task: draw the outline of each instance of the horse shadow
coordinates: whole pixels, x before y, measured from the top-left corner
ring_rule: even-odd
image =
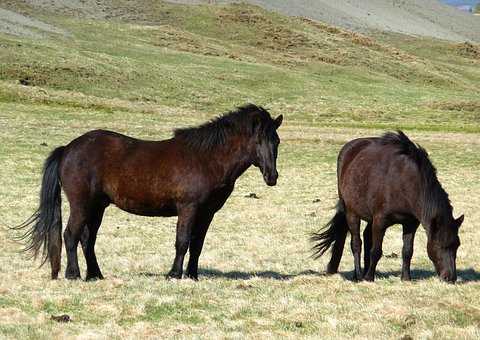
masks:
[[[457,283],[480,282],[480,272],[479,272],[472,268],[457,270],[457,276],[458,280]],[[432,278],[438,277],[437,272],[430,270],[416,269],[412,269],[411,274],[412,282],[420,281]],[[398,270],[394,271],[382,271],[376,270],[376,278],[388,279],[397,277],[400,278],[401,276],[401,271]],[[343,276],[347,280],[353,281],[353,272],[340,272],[339,274]]]
[[[248,280],[254,278],[258,278],[280,280],[290,280],[298,276],[325,276],[327,274],[311,270],[308,270],[293,274],[285,274],[274,271],[269,270],[265,271],[250,271],[246,272],[240,271],[222,271],[214,269],[199,269],[199,275],[206,277],[212,278],[217,277],[228,279],[237,280]]]
[[[283,281],[293,279],[300,276],[313,276],[322,277],[329,276],[324,272],[320,272],[312,270],[307,270],[292,274],[286,274],[275,271],[268,270],[264,271],[224,271],[208,268],[199,268],[199,277],[214,278],[222,278],[232,280],[249,280],[253,278],[257,278],[270,279]],[[479,272],[472,268],[457,270],[458,283],[480,282],[480,272]],[[437,277],[437,273],[431,270],[413,269],[411,272],[412,280],[413,282],[420,281],[434,277]],[[387,279],[401,277],[401,271],[376,271],[376,278]],[[349,271],[339,272],[338,274],[348,281],[353,281],[353,272]],[[143,272],[138,274],[140,275],[148,277],[165,277],[166,274],[160,273]]]
[[[233,280],[249,280],[253,278],[258,278],[280,280],[289,280],[294,278],[298,276],[302,276],[306,275],[311,276],[328,276],[324,273],[311,270],[308,270],[293,274],[284,274],[274,271],[267,270],[267,271],[223,271],[215,269],[205,269],[199,268],[198,272],[199,278],[203,277],[208,278],[221,278]],[[148,277],[152,277],[156,278],[165,277],[166,273],[141,272],[139,275]]]

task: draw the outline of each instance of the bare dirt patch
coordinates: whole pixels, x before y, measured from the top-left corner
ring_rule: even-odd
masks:
[[[43,36],[48,33],[62,34],[63,35],[67,33],[65,31],[54,26],[34,18],[29,17],[12,11],[0,8],[0,32],[13,35],[22,36],[27,36],[33,38],[38,38]]]
[[[475,45],[469,42],[463,42],[465,43],[458,44],[456,48],[458,54],[462,55],[462,56],[471,58],[476,59],[480,59],[480,47],[479,45]]]

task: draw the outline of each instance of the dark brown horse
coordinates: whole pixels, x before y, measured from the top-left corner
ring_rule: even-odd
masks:
[[[363,138],[352,140],[343,147],[338,156],[337,173],[339,201],[336,214],[323,230],[313,235],[312,240],[317,243],[314,247],[316,257],[320,256],[332,246],[332,256],[327,268],[327,274],[337,273],[342,255],[347,232],[351,233],[351,247],[354,257],[355,272],[354,279],[373,281],[377,264],[382,255],[382,243],[386,229],[393,224],[403,224],[402,280],[410,280],[410,264],[413,253],[414,236],[420,222],[425,227],[428,239],[427,252],[440,278],[450,282],[456,281],[456,253],[460,243],[458,232],[464,216],[454,219],[448,195],[441,186],[436,175],[436,170],[429,159],[427,152],[421,147],[415,144],[402,132],[388,133],[379,138]],[[362,242],[360,238],[360,220],[368,221],[364,234],[364,253],[365,270],[362,274],[360,260]]]
[[[121,209],[134,214],[148,216],[178,216],[175,247],[176,253],[172,268],[167,277],[182,278],[184,256],[189,248],[190,255],[186,275],[193,279],[198,279],[198,260],[208,228],[216,212],[222,207],[234,188],[236,179],[252,165],[259,167],[268,186],[276,185],[278,174],[276,168],[277,149],[280,141],[276,131],[282,122],[282,115],[274,120],[264,108],[249,104],[198,127],[175,130],[173,138],[161,141],[148,141],[135,139],[114,132],[99,130],[88,132],[64,146],[56,148],[45,162],[40,198],[40,206],[36,213],[20,227],[31,227],[24,236],[30,240],[27,248],[38,254],[43,246],[44,260],[50,259],[52,279],[57,279],[59,270],[62,244],[61,237],[61,187],[70,203],[70,215],[64,234],[67,257],[66,279],[80,278],[76,247],[81,242],[87,265],[86,280],[103,278],[95,255],[94,246],[104,211],[109,204],[114,204]]]

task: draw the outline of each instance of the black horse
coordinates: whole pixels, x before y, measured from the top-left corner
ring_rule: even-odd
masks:
[[[436,176],[436,170],[432,164],[425,149],[415,144],[402,132],[388,133],[379,138],[362,138],[353,140],[344,145],[338,156],[337,173],[339,201],[336,214],[323,230],[313,234],[315,255],[319,257],[333,245],[332,256],[327,268],[327,274],[336,273],[341,259],[347,232],[351,232],[351,246],[354,257],[355,270],[354,279],[373,281],[377,264],[382,255],[382,242],[387,227],[397,223],[403,225],[402,280],[410,280],[410,264],[413,253],[414,236],[420,222],[424,225],[428,237],[427,252],[440,278],[450,282],[456,281],[456,255],[460,242],[458,235],[459,228],[463,221],[464,216],[454,219],[448,195],[443,189]],[[364,232],[365,261],[365,270],[362,274],[360,261],[361,251],[360,220],[366,220],[368,224]]]
[[[259,167],[268,186],[276,185],[278,174],[276,168],[277,151],[280,141],[276,131],[282,123],[282,115],[273,120],[266,110],[251,103],[200,126],[176,130],[173,138],[161,141],[148,141],[135,139],[113,132],[100,130],[88,132],[64,146],[56,148],[45,162],[40,197],[40,206],[36,213],[19,227],[31,227],[24,236],[29,242],[27,249],[33,251],[35,256],[43,249],[44,262],[49,258],[51,265],[51,277],[56,280],[60,268],[62,223],[61,218],[61,187],[70,203],[70,215],[64,234],[67,257],[66,279],[80,278],[76,247],[81,242],[87,265],[86,280],[103,278],[94,251],[95,242],[105,209],[111,203],[130,213],[147,216],[178,216],[175,247],[176,253],[172,268],[167,277],[182,278],[184,257],[189,248],[190,254],[186,276],[196,280],[198,276],[198,260],[208,228],[215,214],[223,205],[232,192],[237,178],[252,165]]]

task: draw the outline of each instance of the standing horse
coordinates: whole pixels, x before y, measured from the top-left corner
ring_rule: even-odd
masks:
[[[454,219],[448,195],[441,186],[436,175],[436,170],[432,164],[425,149],[415,144],[402,132],[397,133],[388,133],[379,138],[362,138],[353,140],[344,145],[338,156],[337,173],[339,199],[336,214],[326,226],[324,230],[313,234],[312,239],[316,244],[314,248],[316,257],[320,257],[332,246],[332,256],[327,268],[327,273],[332,274],[337,272],[342,255],[347,232],[351,232],[351,248],[353,253],[355,270],[354,279],[373,281],[377,264],[382,255],[382,244],[385,232],[388,227],[397,223],[403,225],[402,280],[410,280],[410,264],[413,253],[414,236],[419,224],[423,224],[427,233],[427,252],[440,278],[449,282],[456,282],[456,253],[460,243],[458,232],[465,216]],[[360,238],[360,220],[366,220],[368,224],[364,233],[365,261],[365,270],[362,274],[360,260],[362,242]]]
[[[161,141],[150,141],[134,139],[114,132],[99,130],[88,132],[64,146],[56,148],[45,161],[40,198],[40,206],[36,213],[19,227],[31,227],[24,236],[29,242],[26,247],[37,255],[43,246],[44,261],[50,259],[52,279],[57,279],[59,271],[62,245],[61,234],[61,187],[70,203],[70,215],[64,234],[67,257],[66,279],[80,278],[77,254],[78,243],[81,243],[87,266],[86,280],[103,279],[94,251],[97,233],[106,207],[112,203],[124,211],[143,216],[178,216],[175,247],[176,253],[172,268],[167,277],[182,278],[184,257],[188,249],[190,253],[186,276],[198,280],[198,260],[208,228],[215,214],[224,204],[232,192],[236,181],[251,165],[259,167],[268,186],[276,185],[278,174],[276,167],[277,152],[280,141],[276,131],[282,123],[282,115],[273,120],[267,110],[252,104],[248,104],[200,126],[175,130],[173,138]]]

